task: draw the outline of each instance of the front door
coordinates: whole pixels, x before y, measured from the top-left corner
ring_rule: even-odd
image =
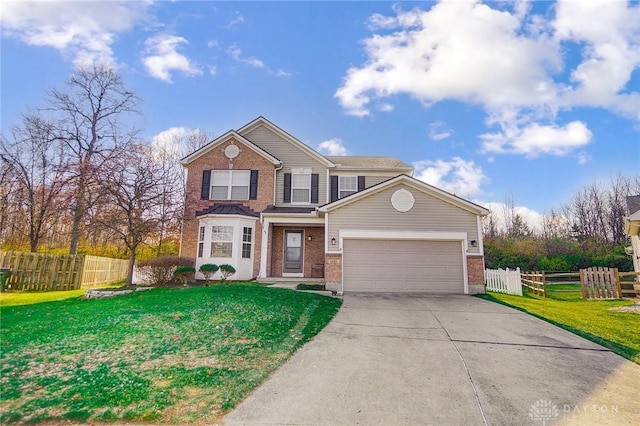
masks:
[[[283,273],[292,274],[299,274],[303,273],[303,231],[292,231],[286,230],[285,233],[284,256],[284,262]]]

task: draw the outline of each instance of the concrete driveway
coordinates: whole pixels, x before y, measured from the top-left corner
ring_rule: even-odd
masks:
[[[344,296],[344,304],[335,318],[317,337],[302,348],[279,370],[223,420],[225,424],[349,425],[358,424],[507,425],[514,424],[640,424],[640,367],[589,341],[521,312],[471,296],[402,295],[398,294],[353,294]]]

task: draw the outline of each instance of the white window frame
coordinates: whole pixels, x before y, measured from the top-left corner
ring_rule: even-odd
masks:
[[[253,228],[248,226],[243,226],[242,231],[242,235],[241,258],[244,259],[251,259],[252,255],[253,235]],[[249,256],[245,256],[245,249],[248,249]],[[249,231],[247,235],[247,230]],[[248,239],[245,237],[249,237]]]
[[[291,205],[306,205],[311,204],[311,187],[312,169],[295,168],[291,170]],[[295,187],[295,175],[303,175],[308,176],[308,187]],[[295,201],[294,195],[296,190],[308,190],[308,196],[306,201]]]
[[[358,192],[358,176],[354,175],[339,175],[338,178],[338,200],[352,194]],[[355,183],[355,189],[343,189],[343,179],[353,179]]]
[[[236,200],[240,201],[249,200],[250,190],[251,174],[251,170],[211,170],[211,176],[210,199],[223,200]],[[226,198],[213,198],[214,191],[214,187],[222,187],[222,185],[214,185],[214,174],[227,174],[226,184],[227,192]],[[233,180],[234,176],[245,175],[246,173],[246,197],[243,193],[243,198],[232,198],[233,190],[234,187],[238,188],[245,187],[245,185],[239,185],[233,186]]]
[[[204,255],[204,243],[206,227],[201,225],[199,228],[198,248],[196,249],[198,250],[197,255],[198,258],[202,258]]]
[[[211,225],[211,238],[210,257],[215,258],[232,258],[233,256],[234,235],[235,231],[235,227],[228,225]],[[215,248],[216,244],[230,244],[229,255],[215,255]],[[227,229],[225,233],[219,232],[216,230],[219,228],[231,228],[230,238],[224,239],[219,238],[230,231]]]

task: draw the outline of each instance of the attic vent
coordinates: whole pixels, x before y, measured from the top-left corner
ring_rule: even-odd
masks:
[[[414,205],[415,200],[411,192],[405,189],[399,189],[392,194],[391,201],[392,206],[398,211],[403,213],[411,210]]]
[[[229,145],[225,148],[224,152],[225,156],[230,159],[233,159],[237,157],[240,151],[240,149],[235,145]]]

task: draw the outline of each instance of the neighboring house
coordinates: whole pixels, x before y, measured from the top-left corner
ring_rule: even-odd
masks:
[[[627,216],[625,219],[625,233],[630,236],[632,248],[633,263],[635,272],[640,272],[640,195],[636,196],[627,196]]]
[[[181,242],[181,255],[196,258],[196,268],[205,263],[230,264],[237,269],[234,279],[256,279],[266,282],[285,277],[325,279],[327,288],[337,291],[373,291],[461,293],[470,294],[484,292],[484,258],[480,217],[489,213],[485,208],[412,178],[413,169],[408,165],[391,157],[323,156],[264,118],[260,117],[238,130],[226,133],[183,159],[181,164],[188,169],[186,203]]]

